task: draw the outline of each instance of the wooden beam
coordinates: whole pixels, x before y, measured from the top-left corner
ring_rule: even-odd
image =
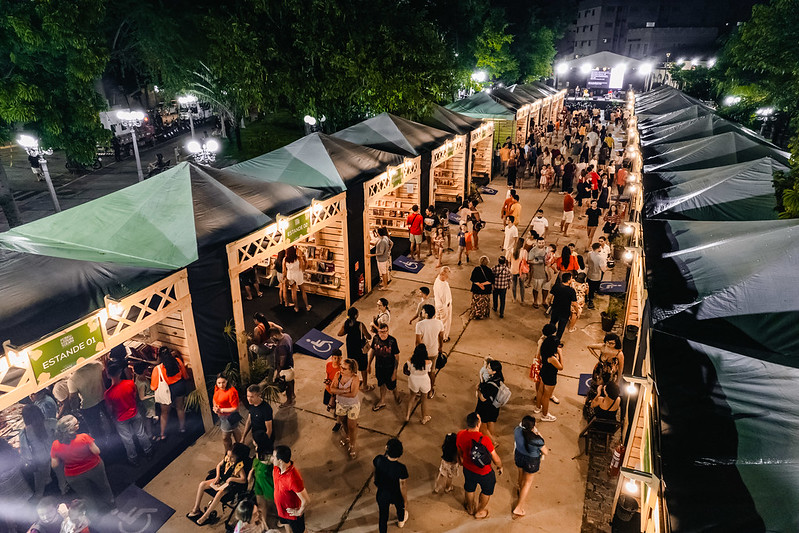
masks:
[[[178,285],[178,292],[183,296],[180,301],[184,302],[180,309],[182,319],[188,347],[188,355],[195,386],[200,392],[201,397],[200,412],[205,432],[210,430],[214,426],[206,382],[197,336],[190,293],[187,279],[182,279]]]

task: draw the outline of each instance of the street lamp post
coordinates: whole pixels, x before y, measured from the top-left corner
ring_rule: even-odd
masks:
[[[191,135],[193,139],[195,135],[193,120],[193,110],[192,108],[193,104],[197,102],[197,98],[193,95],[187,95],[178,98],[178,102],[182,105],[186,105],[189,111],[188,112],[190,121],[190,125]]]
[[[61,208],[57,198],[56,194],[49,172],[45,155],[51,155],[53,152],[52,148],[44,149],[40,149],[38,139],[28,135],[21,135],[17,141],[19,145],[23,147],[30,156],[37,157],[53,202],[54,206],[56,212],[61,212]]]
[[[135,158],[137,167],[138,179],[139,183],[143,181],[143,173],[139,154],[135,128],[140,126],[144,117],[144,113],[140,111],[120,111],[116,113],[123,126],[130,129]]]
[[[193,140],[188,143],[187,148],[190,153],[192,153],[196,162],[203,165],[208,165],[215,161],[215,153],[218,151],[219,147],[218,143],[214,139],[209,139],[200,145],[200,142]]]

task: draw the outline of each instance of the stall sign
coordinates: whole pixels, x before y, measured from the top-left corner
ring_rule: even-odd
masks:
[[[311,218],[310,213],[306,211],[288,220],[288,225],[284,233],[285,238],[290,242],[294,242],[300,238],[306,236],[309,232],[311,224]]]
[[[391,177],[391,184],[392,188],[398,187],[402,184],[404,176],[404,168],[401,166],[394,169],[389,170]]]
[[[90,358],[105,349],[100,322],[99,318],[92,318],[58,335],[43,343],[28,350],[31,366],[38,383],[43,383],[62,373],[82,361]]]
[[[451,157],[454,155],[455,151],[455,142],[451,142],[447,144],[447,158]]]

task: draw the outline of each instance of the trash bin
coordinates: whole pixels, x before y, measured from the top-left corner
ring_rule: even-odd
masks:
[[[636,499],[627,495],[621,495],[618,501],[615,514],[615,517],[624,522],[629,522],[638,511],[639,505]]]
[[[634,341],[636,340],[639,331],[639,327],[634,325],[628,325],[625,330],[625,337],[627,340]]]

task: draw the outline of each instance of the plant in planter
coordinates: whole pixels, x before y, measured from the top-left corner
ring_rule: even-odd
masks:
[[[627,247],[631,245],[631,235],[627,235],[617,230],[611,235],[609,240],[613,247],[613,258],[617,261],[622,260],[622,255]]]
[[[611,332],[616,322],[623,311],[623,300],[618,297],[610,296],[608,300],[608,306],[606,311],[601,312],[600,317],[601,315],[602,330],[606,332]]]

